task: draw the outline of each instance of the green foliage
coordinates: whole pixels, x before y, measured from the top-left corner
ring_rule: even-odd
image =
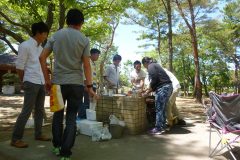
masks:
[[[19,84],[20,82],[20,80],[17,74],[11,73],[7,73],[2,76],[3,82],[2,80],[3,84],[4,85],[10,85]]]
[[[165,37],[167,32],[166,17],[165,10],[163,5],[161,1],[155,0],[149,0],[147,1],[139,1],[135,3],[133,3],[133,8],[135,9],[131,9],[126,13],[126,17],[130,18],[129,24],[136,24],[144,28],[146,30],[143,30],[140,34],[138,38],[138,40],[145,40],[149,41],[144,45],[140,47],[148,47],[152,46],[156,48],[158,48],[158,43],[161,39],[161,37]]]
[[[125,74],[121,74],[120,76],[120,80],[121,86],[130,87],[131,85],[130,81],[129,80],[129,76],[128,76]]]
[[[6,45],[1,41],[0,42],[0,54],[2,54],[6,53],[7,49]]]
[[[81,31],[90,39],[91,46],[100,49],[102,53],[97,63],[98,67],[100,62],[104,62],[104,67],[112,62],[112,56],[118,52],[118,48],[114,45],[110,45],[112,41],[112,36],[114,29],[118,24],[123,16],[129,18],[128,24],[137,24],[145,29],[139,33],[138,40],[146,40],[146,44],[139,46],[143,49],[143,56],[147,56],[157,59],[163,67],[167,68],[169,61],[169,55],[167,38],[168,34],[166,9],[163,3],[167,0],[145,0],[141,1],[133,0],[115,0],[111,1],[107,0],[47,0],[0,0],[0,28],[1,35],[0,44],[0,53],[7,51],[5,38],[12,44],[18,44],[29,37],[31,24],[41,20],[47,22],[51,27],[50,35],[59,29],[61,21],[65,21],[64,16],[70,8],[78,8],[83,11],[85,18],[85,22]],[[240,39],[240,16],[239,12],[240,8],[240,0],[236,0],[226,1],[226,5],[223,9],[222,13],[224,17],[223,21],[218,17],[211,16],[212,11],[216,11],[215,5],[218,1],[198,0],[193,2],[196,23],[201,79],[208,91],[220,86],[223,87],[233,86],[238,80],[235,73],[239,73],[239,61],[240,57],[239,53]],[[193,88],[195,71],[191,39],[188,28],[179,15],[176,4],[171,1],[172,8],[173,28],[173,72],[185,88]],[[121,80],[124,85],[129,86],[129,72],[133,69],[131,60],[122,65],[123,72],[121,74]],[[187,0],[180,0],[185,15],[189,18],[189,8]],[[147,47],[154,47],[153,50],[146,52],[144,50]],[[62,11],[59,4],[63,4],[65,8]],[[16,83],[9,80],[5,83]],[[49,9],[52,4],[53,6],[52,10]],[[1,30],[6,29],[7,33]],[[62,13],[64,17],[60,16]]]

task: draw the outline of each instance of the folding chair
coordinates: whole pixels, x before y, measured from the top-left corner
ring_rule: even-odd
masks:
[[[213,157],[217,155],[222,151],[225,149],[227,149],[231,156],[234,160],[237,160],[237,156],[233,153],[234,144],[236,144],[240,138],[240,95],[236,95],[226,96],[218,95],[214,92],[210,92],[209,94],[211,102],[210,106],[206,108],[208,108],[206,113],[208,117],[208,121],[210,125],[209,140],[209,157]],[[219,140],[214,148],[212,148],[213,134],[214,130],[216,131],[219,137]]]

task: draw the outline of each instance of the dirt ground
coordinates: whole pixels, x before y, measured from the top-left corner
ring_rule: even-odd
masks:
[[[12,95],[10,96],[1,94],[0,97],[0,138],[0,142],[4,141],[9,140],[12,132],[13,127],[15,123],[17,117],[21,111],[23,102],[23,95]],[[51,121],[52,114],[49,110],[49,97],[46,97],[45,104],[45,109],[48,119],[46,123],[50,123]],[[24,134],[28,135],[28,133],[32,134],[32,129],[26,129]],[[46,125],[46,127],[44,127],[44,130],[48,130],[50,129],[50,125]]]
[[[201,104],[195,103],[194,99],[190,98],[181,98],[177,97],[177,105],[181,113],[187,122],[187,125],[183,127],[175,127],[167,134],[156,136],[151,136],[145,133],[138,135],[125,135],[121,138],[103,142],[92,142],[90,137],[82,135],[77,135],[73,151],[72,160],[152,160],[208,160],[208,136],[209,126],[207,125],[204,110]],[[19,149],[9,146],[13,126],[19,113],[20,113],[23,101],[23,95],[18,95],[10,96],[0,95],[0,160],[4,159],[13,160],[54,160],[59,159],[50,152],[52,146],[51,142],[37,142],[33,140],[33,129],[25,129],[24,136],[24,140],[31,145],[26,149]],[[51,136],[51,124],[52,114],[49,110],[49,97],[46,97],[45,108],[48,119],[45,126],[43,127],[43,131]],[[214,159],[225,160],[227,156],[219,156]]]
[[[10,95],[12,96],[4,95],[0,95],[0,142],[5,141],[10,139],[10,136],[12,132],[13,126],[15,122],[17,117],[21,110],[23,102],[23,96],[21,95]],[[190,98],[178,98],[177,100],[177,104],[181,114],[188,119],[190,119],[201,123],[205,121],[205,117],[204,110],[201,104],[199,104],[195,103],[194,99]],[[52,115],[52,114],[49,110],[49,98],[47,95],[45,102],[45,109],[48,119],[46,122],[47,124],[51,123]],[[32,134],[32,129],[26,129],[25,133],[23,134],[28,134],[28,133]],[[48,130],[50,129],[50,125],[46,125],[43,129]]]

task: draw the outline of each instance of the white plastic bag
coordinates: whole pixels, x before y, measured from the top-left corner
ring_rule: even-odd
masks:
[[[119,119],[114,115],[112,114],[109,116],[110,124],[114,124],[118,125],[119,123]]]
[[[34,119],[28,119],[27,124],[26,122],[25,128],[34,128]]]
[[[106,140],[110,140],[112,137],[111,133],[109,131],[108,126],[105,126],[101,128],[94,128],[92,131],[92,141],[99,141]]]
[[[113,114],[109,116],[110,124],[120,125],[120,126],[124,127],[125,126],[125,122],[120,120],[114,115]]]
[[[96,101],[92,100],[94,101],[90,101],[90,104],[89,109],[93,110],[94,112],[96,109]]]
[[[125,126],[125,122],[123,121],[119,121],[119,125],[123,127]]]
[[[95,128],[92,130],[92,141],[100,141],[101,140],[102,130],[103,129]]]
[[[109,131],[108,126],[104,126],[102,129],[101,140],[110,140],[112,137],[111,133]]]

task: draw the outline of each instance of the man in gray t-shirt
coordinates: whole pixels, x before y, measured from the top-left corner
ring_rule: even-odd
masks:
[[[60,155],[64,159],[69,158],[72,153],[71,150],[75,140],[76,128],[76,117],[79,105],[82,103],[82,99],[84,90],[83,83],[83,69],[85,74],[86,82],[86,86],[88,91],[91,96],[96,96],[92,88],[93,87],[92,83],[90,62],[89,41],[80,31],[84,21],[84,17],[81,11],[77,9],[70,9],[67,14],[66,18],[67,28],[64,28],[58,31],[50,38],[45,47],[40,57],[40,61],[44,75],[46,83],[46,87],[50,90],[51,84],[47,69],[46,63],[46,59],[52,51],[54,55],[54,68],[52,78],[52,83],[60,85],[63,99],[65,103],[67,100],[66,119],[66,126],[63,132],[63,125],[64,109],[60,111],[55,112],[53,116],[52,129],[53,139],[52,141],[54,146],[53,151],[56,155]]]

